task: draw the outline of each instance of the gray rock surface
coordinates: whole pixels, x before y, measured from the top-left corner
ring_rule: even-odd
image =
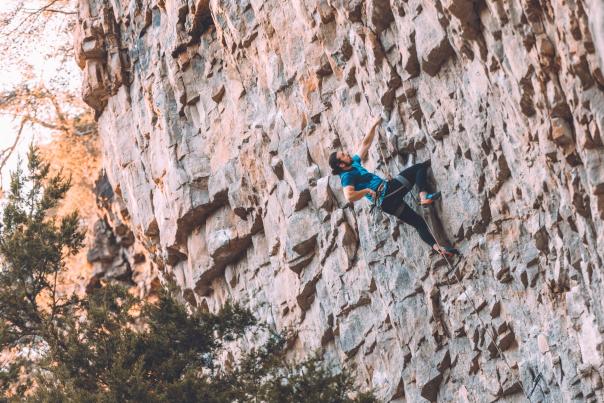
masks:
[[[524,392],[534,401],[603,401],[604,349],[604,145],[603,4],[601,0],[554,1],[531,0],[345,0],[81,0],[75,53],[84,73],[83,98],[97,113],[110,197],[101,203],[106,211],[90,259],[115,277],[141,266],[133,281],[148,287],[155,277],[176,280],[190,306],[214,311],[229,298],[241,302],[278,329],[293,326],[292,355],[321,349],[329,360],[340,365],[355,365],[360,388],[374,388],[383,401],[525,401]],[[337,177],[329,177],[328,154],[337,146],[352,151],[373,115],[386,115],[367,165],[381,173],[394,173],[413,162],[432,159],[431,181],[443,192],[443,200],[427,218],[443,242],[453,242],[466,257],[452,272],[444,261],[430,256],[414,231],[386,216],[370,217],[366,203],[346,204]]]

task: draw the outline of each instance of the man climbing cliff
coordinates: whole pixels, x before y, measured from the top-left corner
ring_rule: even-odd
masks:
[[[433,237],[424,219],[415,212],[404,200],[404,196],[411,190],[414,185],[418,186],[421,206],[429,206],[440,197],[440,192],[429,193],[427,185],[427,169],[430,165],[429,161],[416,164],[402,171],[392,179],[388,180],[383,179],[377,175],[369,172],[362,166],[361,161],[366,160],[368,152],[376,133],[376,129],[382,118],[377,118],[362,141],[356,153],[351,157],[348,153],[341,151],[333,152],[329,158],[329,164],[334,175],[339,175],[346,199],[351,202],[366,198],[377,206],[384,212],[393,216],[414,227],[423,241],[429,245],[436,252],[447,257],[451,257],[458,253],[457,249],[440,246]]]

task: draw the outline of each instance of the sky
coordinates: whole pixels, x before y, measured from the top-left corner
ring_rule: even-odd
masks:
[[[73,41],[73,26],[76,16],[56,13],[51,13],[35,19],[31,18],[19,27],[19,23],[27,16],[26,11],[41,8],[48,0],[0,0],[0,94],[9,91],[24,82],[33,87],[41,83],[48,89],[76,94],[80,94],[81,72],[71,52],[67,56],[61,48],[71,48]],[[18,121],[14,117],[0,111],[0,151],[14,142],[18,127]],[[19,154],[23,155],[33,137],[38,142],[44,142],[49,140],[52,134],[49,130],[38,127],[26,130],[18,148]],[[6,188],[9,170],[14,170],[18,154],[14,154],[2,175],[2,187]],[[26,10],[13,17],[12,15],[20,4],[26,4]],[[74,0],[66,0],[65,6],[75,10]]]

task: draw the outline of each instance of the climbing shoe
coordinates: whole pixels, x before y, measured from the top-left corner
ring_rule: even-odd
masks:
[[[434,254],[448,258],[450,258],[456,256],[461,256],[460,252],[456,249],[451,247],[443,246],[438,245],[438,249],[436,249],[432,248],[431,252]]]
[[[421,200],[420,203],[423,207],[427,207],[433,204],[435,200],[437,200],[441,197],[441,193],[442,192],[438,191],[434,193],[428,193],[425,197],[425,199]]]
[[[453,257],[461,254],[460,253],[457,249],[451,247],[443,246],[441,250],[437,252],[441,255],[445,257]]]

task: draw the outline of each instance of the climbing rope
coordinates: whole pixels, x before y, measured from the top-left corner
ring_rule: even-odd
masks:
[[[537,378],[536,378],[530,394],[527,394],[524,388],[519,376],[514,376],[514,372],[509,362],[497,344],[497,336],[492,327],[487,325],[481,317],[477,306],[474,300],[470,295],[462,280],[447,256],[441,252],[440,254],[445,260],[449,268],[448,276],[452,271],[461,287],[463,292],[471,303],[474,311],[485,331],[490,332],[490,336],[493,344],[498,353],[502,358],[512,377],[518,379],[512,385],[517,382],[527,400],[531,402],[530,398],[536,386],[541,378],[541,372]],[[424,220],[429,231],[441,251],[445,248],[441,245],[438,241],[430,225],[424,218]],[[379,141],[379,131],[378,132],[378,149],[383,163],[387,168],[387,161],[383,153],[381,145]],[[377,194],[370,211],[378,211],[375,207],[380,198]],[[391,196],[406,188],[402,186],[398,189],[385,197]],[[371,109],[367,97],[365,96],[366,101],[371,111]],[[481,295],[484,301],[487,300],[481,291]],[[375,129],[379,130],[379,127]]]
[[[491,325],[489,327],[480,316],[478,308],[474,300],[470,295],[467,289],[464,285],[462,279],[456,271],[454,266],[445,254],[441,254],[449,267],[447,274],[453,273],[461,287],[463,292],[471,303],[474,311],[485,331],[490,332],[490,336],[493,344],[498,353],[502,358],[512,377],[517,378],[517,381],[512,384],[517,383],[528,401],[531,402],[530,398],[536,386],[541,378],[541,372],[535,380],[533,387],[529,395],[527,394],[519,377],[514,376],[514,372],[509,362],[502,351],[497,344],[497,337]],[[426,221],[427,228],[438,246],[442,251],[442,246],[438,241],[430,225]],[[378,210],[373,208],[377,205],[374,201],[371,211],[376,211]],[[485,302],[486,299],[483,293],[480,294]],[[361,247],[366,261],[367,259],[365,252]],[[437,319],[432,312],[433,319],[437,322]],[[406,188],[402,187],[396,190],[398,191]],[[379,200],[378,196],[375,200]]]
[[[439,253],[445,260],[449,268],[448,274],[452,272],[462,288],[463,292],[471,303],[474,310],[482,326],[486,329],[490,330],[491,334],[492,342],[499,355],[500,355],[511,374],[513,377],[514,373],[509,362],[497,344],[497,337],[492,327],[491,326],[487,326],[483,319],[480,317],[479,312],[473,298],[469,294],[467,289],[464,285],[455,268],[451,263],[449,259],[444,253]],[[441,245],[438,241],[429,223],[424,218],[424,220],[429,231],[441,251],[445,248]],[[530,402],[530,397],[526,392],[519,377],[517,377],[518,381],[517,382],[526,398]],[[378,147],[381,156],[384,162],[386,166],[386,160],[382,151],[381,147]],[[483,301],[487,300],[482,292],[481,294]],[[396,190],[400,190],[405,189],[405,187],[402,187]],[[414,197],[413,200],[417,202]]]
[[[497,337],[492,327],[487,325],[481,317],[478,308],[475,303],[473,298],[471,297],[463,283],[457,271],[455,271],[453,266],[446,255],[441,254],[456,278],[462,288],[463,292],[471,303],[474,311],[482,326],[486,329],[490,330],[491,334],[492,342],[510,372],[511,376],[514,376],[514,372],[509,362],[497,344]],[[526,392],[519,377],[517,377],[517,382],[526,398],[530,403],[530,396]],[[439,247],[442,248],[435,235],[430,225],[426,222],[427,227]],[[484,301],[486,301],[485,295],[481,293]]]
[[[498,353],[502,358],[512,377],[517,378],[517,382],[527,400],[531,402],[530,398],[542,377],[541,371],[535,379],[531,392],[527,395],[519,376],[515,377],[511,365],[497,344],[497,336],[491,326],[487,326],[483,319],[481,318],[478,310],[473,298],[471,298],[459,275],[448,258],[444,253],[440,253],[449,267],[448,276],[452,271],[461,287],[463,292],[471,303],[474,310],[482,326],[489,331],[494,346]],[[379,138],[379,133],[380,125],[374,130],[378,130],[378,149],[383,165],[387,167],[387,160],[384,155]],[[376,207],[380,197],[377,193],[370,210],[374,224],[377,220],[373,213],[378,213]],[[437,240],[431,227],[426,220],[424,220],[429,231],[441,251],[444,249]],[[365,91],[362,89],[363,96],[371,113],[373,112]],[[402,185],[400,188],[385,197],[391,196],[406,188]],[[487,300],[482,292],[479,292],[484,302]],[[385,119],[384,114],[381,114],[384,121]],[[384,176],[390,178],[389,173]],[[445,123],[446,119],[442,116]],[[363,250],[363,254],[366,256]]]
[[[482,326],[486,329],[490,330],[490,335],[492,339],[492,342],[498,353],[502,358],[512,377],[514,373],[509,362],[496,342],[497,336],[491,326],[487,326],[481,317],[473,298],[471,298],[458,273],[455,268],[451,263],[449,259],[445,254],[441,253],[441,255],[445,260],[450,269],[447,273],[447,277],[452,271],[466,296],[470,301],[475,312]],[[531,397],[535,389],[539,382],[543,377],[540,371],[535,379],[534,379],[532,388],[529,394],[527,394],[524,388],[519,376],[517,377],[517,382],[527,400],[531,403]],[[439,248],[442,250],[442,246],[438,241],[429,223],[424,218],[424,220],[429,231]],[[483,301],[487,300],[483,292],[478,291]],[[417,204],[417,201],[414,197],[413,199]],[[543,395],[543,391],[539,385],[542,393]]]
[[[539,382],[542,377],[542,373],[540,371],[539,373],[535,379],[534,384],[529,394],[528,395],[529,400]],[[543,395],[543,390],[541,390],[541,391]]]

